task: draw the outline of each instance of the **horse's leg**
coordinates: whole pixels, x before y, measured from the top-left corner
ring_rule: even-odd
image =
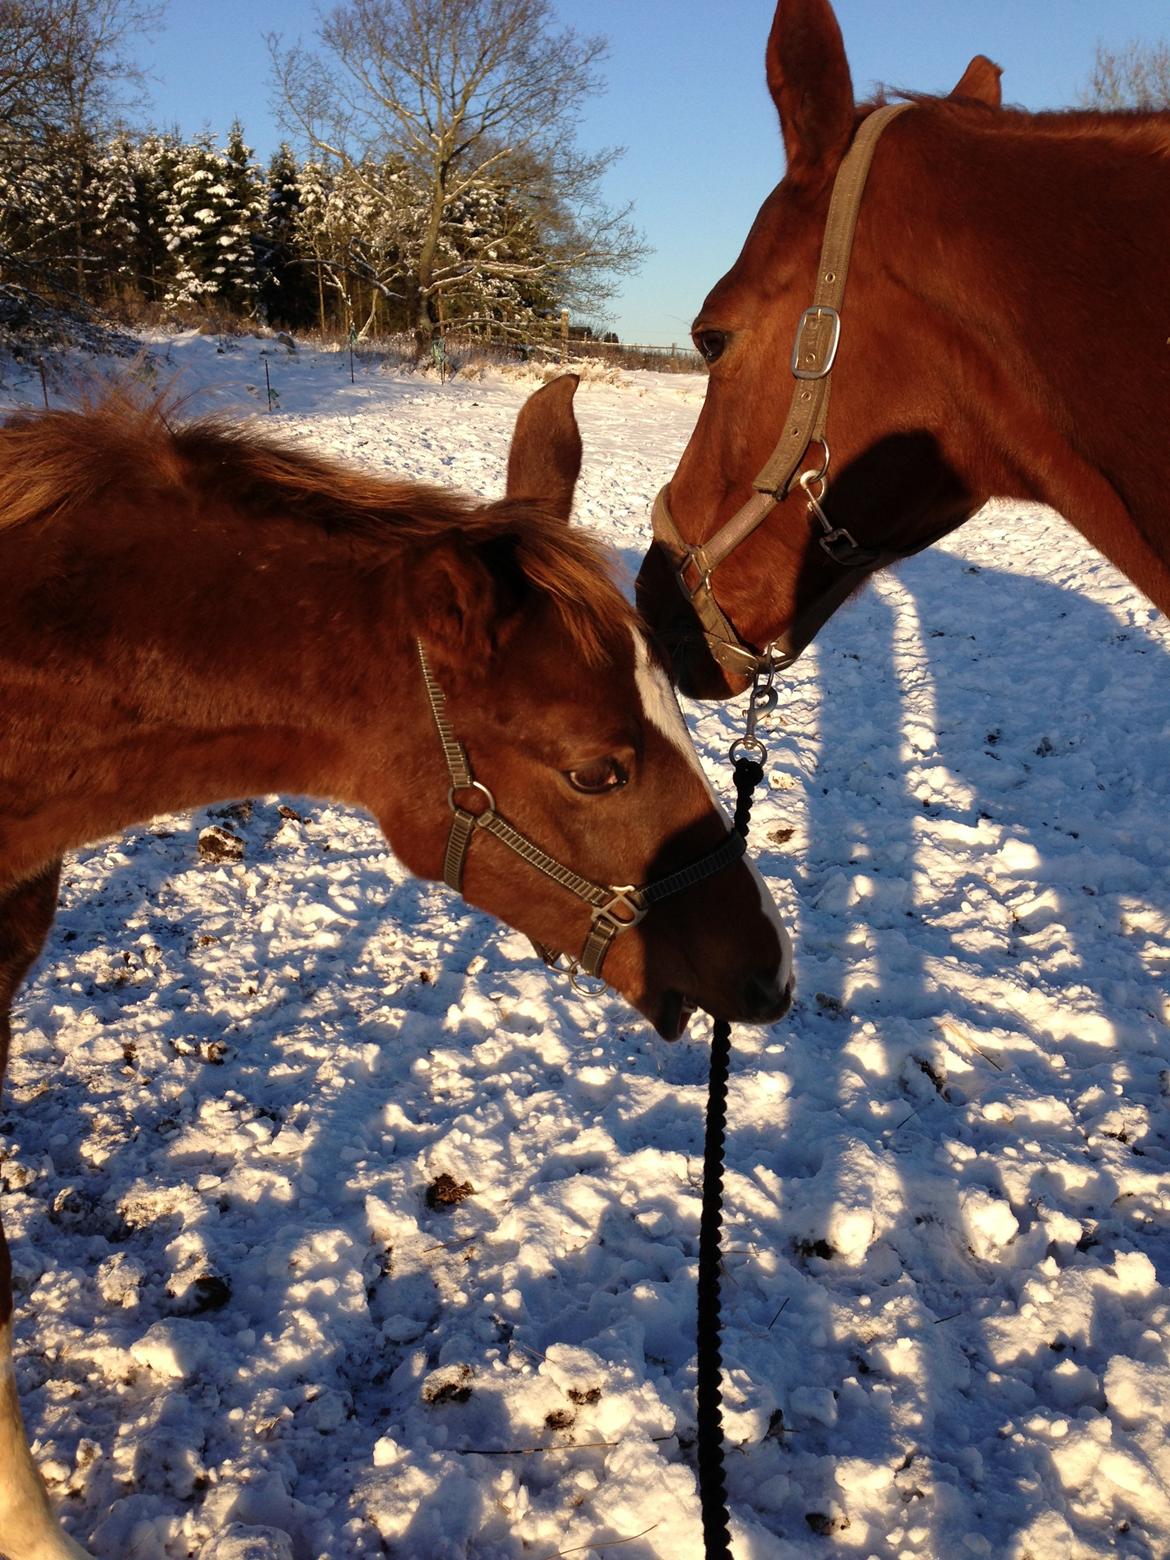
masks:
[[[77,1560],[85,1555],[59,1528],[30,1453],[17,1396],[11,1356],[12,1304],[11,1265],[3,1228],[0,1223],[0,1555],[6,1560]],[[10,1041],[10,1007],[18,985],[41,948],[55,912],[60,862],[0,899],[0,1081],[2,1085]]]

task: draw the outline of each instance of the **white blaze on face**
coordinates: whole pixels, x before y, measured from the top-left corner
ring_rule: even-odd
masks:
[[[700,777],[714,806],[730,829],[731,820],[709,780],[697,755],[673,688],[662,667],[652,659],[644,638],[637,628],[632,628],[635,653],[635,680],[646,718],[677,747]],[[783,984],[791,980],[792,954],[790,938],[761,873],[749,855],[745,859],[756,883],[763,913],[772,924],[779,940]]]
[[[712,787],[697,755],[673,688],[664,670],[650,655],[644,636],[637,628],[631,628],[635,652],[635,681],[646,718],[676,746],[702,781],[714,805],[726,819],[727,815]]]

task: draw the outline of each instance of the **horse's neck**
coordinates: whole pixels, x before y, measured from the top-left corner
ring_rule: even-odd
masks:
[[[0,661],[0,697],[10,726],[0,758],[0,858],[11,855],[19,832],[22,852],[36,858],[163,812],[234,796],[285,790],[373,805],[370,775],[387,770],[392,751],[416,721],[415,667],[394,609],[393,569],[363,569],[344,541],[290,527],[284,540],[273,524],[227,512],[203,519],[175,545],[176,525],[135,518],[129,545],[105,551],[115,526],[128,535],[126,518],[111,508],[51,539],[33,527],[0,537],[8,582],[0,585],[0,613],[11,626]]]
[[[999,444],[1000,480],[1015,481],[1009,496],[1034,497],[1055,507],[1165,609],[1170,609],[1170,516],[1165,503],[1170,474],[1170,347],[1165,300],[1166,257],[1170,246],[1170,121],[1160,157],[1157,137],[1017,131],[985,131],[968,141],[974,163],[964,181],[950,181],[936,218],[955,237],[939,250],[939,306],[965,317],[973,349],[983,357],[991,393],[976,438]]]

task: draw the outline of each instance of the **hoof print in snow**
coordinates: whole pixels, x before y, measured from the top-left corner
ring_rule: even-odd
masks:
[[[850,1522],[846,1516],[839,1516],[835,1517],[824,1513],[813,1512],[805,1514],[805,1520],[812,1532],[818,1535],[827,1537],[837,1532],[843,1531],[849,1528]]]
[[[451,1175],[442,1172],[429,1186],[426,1193],[426,1202],[428,1207],[434,1209],[454,1206],[476,1193],[470,1182],[457,1183]]]
[[[231,1299],[232,1292],[230,1283],[220,1275],[211,1274],[202,1276],[194,1281],[189,1292],[192,1312],[195,1314],[222,1309]]]
[[[209,825],[201,831],[198,837],[198,853],[200,861],[215,864],[243,861],[244,857],[244,841],[231,831],[218,825]]]
[[[170,1308],[174,1314],[190,1316],[221,1309],[231,1300],[232,1292],[230,1283],[219,1274],[205,1273],[188,1282],[181,1277],[166,1288],[167,1299],[175,1303]]]
[[[572,1411],[561,1409],[550,1411],[545,1417],[545,1426],[554,1431],[568,1431],[575,1422],[576,1416]]]
[[[826,1261],[832,1260],[838,1254],[836,1250],[829,1242],[822,1238],[812,1239],[798,1239],[793,1242],[793,1248],[797,1256],[806,1260],[812,1257],[816,1257]]]
[[[465,1403],[472,1395],[471,1378],[471,1368],[464,1363],[438,1368],[427,1377],[422,1388],[422,1400],[433,1405],[450,1402]]]
[[[568,1388],[568,1396],[573,1402],[579,1405],[590,1405],[595,1404],[601,1399],[601,1389],[597,1385],[589,1388]]]

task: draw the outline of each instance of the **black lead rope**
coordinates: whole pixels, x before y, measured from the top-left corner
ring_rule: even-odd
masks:
[[[706,1560],[732,1560],[721,1410],[721,1368],[719,1278],[724,1150],[730,1053],[730,1023],[718,1020],[713,1025],[706,1124],[697,1295],[697,1456]],[[733,828],[746,840],[754,790],[763,778],[763,766],[754,759],[741,756],[734,763],[734,780],[737,796]]]

